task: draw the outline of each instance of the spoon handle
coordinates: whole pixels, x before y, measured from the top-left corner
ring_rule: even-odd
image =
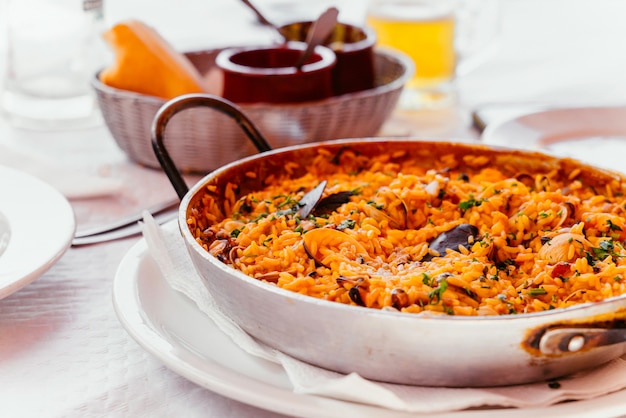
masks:
[[[249,0],[240,0],[253,11],[259,21],[260,22],[265,25],[269,26],[276,29],[276,26],[267,19]]]
[[[338,9],[334,7],[331,7],[321,14],[317,20],[313,22],[307,34],[306,42],[307,46],[303,54],[299,58],[295,66],[299,70],[314,51],[315,47],[321,44],[328,36],[336,26],[338,13]]]

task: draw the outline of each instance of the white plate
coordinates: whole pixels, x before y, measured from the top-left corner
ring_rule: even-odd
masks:
[[[0,251],[0,299],[5,297],[22,288],[44,273],[62,256],[69,247],[75,231],[75,221],[73,209],[65,197],[50,185],[32,176],[11,168],[0,166],[0,212],[3,218],[0,222],[0,246],[4,247],[4,252]]]
[[[199,311],[194,303],[168,286],[147,251],[146,241],[142,239],[130,249],[119,265],[114,281],[113,298],[116,312],[123,326],[137,342],[175,372],[201,386],[227,397],[261,408],[289,415],[308,417],[378,417],[389,418],[435,416],[441,418],[514,418],[531,416],[604,417],[619,416],[626,413],[626,390],[589,400],[564,403],[545,408],[523,409],[499,408],[495,409],[468,410],[439,414],[410,414],[315,396],[295,394],[286,375],[280,366],[245,353],[220,331],[208,317]]]
[[[626,162],[623,157],[626,153],[626,107],[587,107],[585,108],[568,108],[547,110],[525,115],[497,124],[488,125],[481,137],[486,144],[500,145],[518,148],[539,150],[559,156],[575,158],[597,166],[626,172]]]

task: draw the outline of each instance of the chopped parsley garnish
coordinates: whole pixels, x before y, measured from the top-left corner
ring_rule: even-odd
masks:
[[[256,223],[265,218],[269,216],[269,213],[262,213],[258,215],[257,218],[254,219],[249,222]]]
[[[514,259],[505,259],[505,260],[495,263],[496,269],[499,270],[507,270],[508,266],[515,266],[516,264]]]
[[[436,303],[440,301],[441,301],[443,293],[447,290],[448,286],[447,279],[443,278],[439,281],[439,285],[429,292],[428,291],[429,303]]]
[[[604,240],[599,242],[599,247],[595,247],[591,248],[591,252],[587,251],[586,256],[588,262],[592,267],[596,261],[602,260],[610,256],[611,256],[614,262],[616,257],[621,257],[621,255],[616,251],[615,247],[615,243],[611,240]]]
[[[618,225],[614,224],[610,219],[606,222],[610,231],[622,231],[622,228]]]
[[[337,226],[337,230],[352,229],[354,229],[355,225],[356,225],[356,221],[351,219],[347,219],[343,221]]]
[[[290,196],[286,196],[284,200],[280,203],[276,205],[276,208],[281,208],[291,203],[298,203]]]
[[[290,215],[292,215],[296,213],[296,208],[295,206],[289,209],[280,210],[275,213],[276,216],[279,217]]]
[[[463,201],[459,202],[458,207],[464,212],[472,208],[473,207],[477,207],[481,205],[488,200],[485,198],[480,199],[476,200],[474,197],[470,195],[470,199]]]
[[[373,201],[369,201],[366,203],[376,208],[377,209],[381,210],[385,207],[384,206],[383,204],[377,204],[377,203]]]
[[[422,282],[426,285],[431,286],[432,284],[432,280],[430,276],[426,273],[422,273]]]
[[[529,296],[533,296],[533,297],[545,295],[547,294],[547,291],[542,287],[538,287],[540,288],[535,288],[529,289],[528,294]]]

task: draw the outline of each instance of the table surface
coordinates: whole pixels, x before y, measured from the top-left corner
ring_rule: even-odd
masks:
[[[70,248],[54,266],[31,284],[0,301],[0,415],[15,417],[75,417],[98,416],[272,417],[277,415],[213,393],[172,372],[135,342],[120,324],[113,309],[111,290],[117,267],[126,253],[140,238],[135,237],[98,245]],[[575,105],[622,104],[626,101],[626,55],[624,51],[626,3],[616,0],[506,0],[500,2],[500,30],[497,48],[484,64],[457,80],[458,102],[448,109],[412,111],[396,110],[379,135],[398,135],[479,141],[479,132],[472,126],[471,109],[494,102],[503,110],[515,105],[540,103]],[[118,148],[104,125],[84,130],[43,132],[15,129],[0,118],[0,143],[56,158],[79,172],[104,172],[127,183],[123,191],[115,196],[71,201],[79,228],[112,220],[176,195],[162,172],[132,164]],[[154,26],[180,50],[257,42],[272,37],[239,2],[226,0],[168,2],[164,0],[106,0],[105,14],[108,24],[130,17],[139,18]],[[336,2],[315,2],[315,7],[336,3],[345,20],[362,18],[364,1],[343,0]],[[287,0],[257,0],[276,20],[292,18],[295,13]]]

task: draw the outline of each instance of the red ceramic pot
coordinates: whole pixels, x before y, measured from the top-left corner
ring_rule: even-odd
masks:
[[[338,23],[333,31],[323,44],[335,52],[337,59],[337,63],[333,71],[333,88],[335,95],[339,95],[373,88],[375,79],[374,68],[374,58],[373,49],[376,42],[376,34],[371,28],[352,25],[344,23]],[[290,41],[304,41],[312,22],[295,22],[280,27],[279,31]]]
[[[335,54],[328,48],[321,46],[316,47],[313,54],[299,70],[294,66],[305,49],[305,44],[298,42],[289,42],[284,45],[278,46],[234,48],[228,48],[219,53],[216,59],[216,64],[223,72],[224,76],[223,97],[236,103],[290,103],[311,101],[324,99],[333,96],[332,79],[332,71],[336,62]]]

